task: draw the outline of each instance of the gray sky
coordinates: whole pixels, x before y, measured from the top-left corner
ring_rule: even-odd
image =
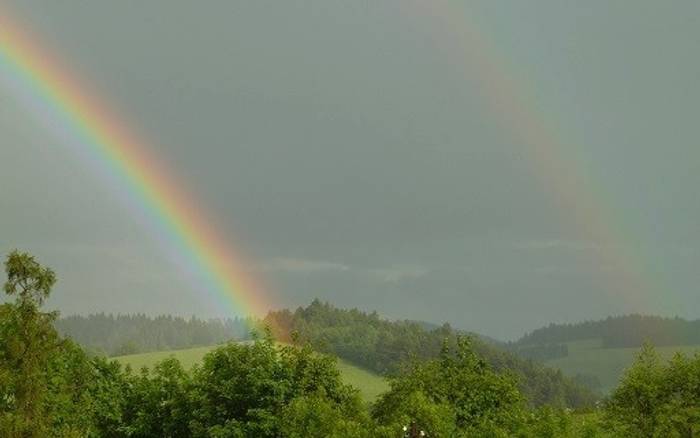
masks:
[[[382,1],[165,1],[134,2],[21,0],[11,6],[26,28],[56,49],[56,56],[89,81],[110,107],[152,142],[151,148],[231,237],[243,243],[253,272],[267,283],[279,307],[304,305],[315,296],[341,306],[356,306],[394,317],[443,322],[509,339],[550,322],[574,321],[636,311],[700,318],[699,148],[697,118],[700,113],[700,4],[695,1],[474,1],[468,2]],[[56,270],[60,278],[51,303],[66,314],[99,311],[218,315],[221,311],[211,296],[188,283],[174,262],[120,198],[120,192],[27,110],[6,82],[0,82],[0,250],[27,249]],[[593,202],[600,222],[609,229],[610,241],[591,240],[575,223],[576,191],[563,205],[536,169],[547,169],[547,156],[536,159],[522,132],[489,102],[489,84],[468,35],[478,35],[501,76],[521,95],[519,106],[556,138],[557,164]],[[618,291],[619,266],[609,260],[625,260],[644,284],[644,291]]]

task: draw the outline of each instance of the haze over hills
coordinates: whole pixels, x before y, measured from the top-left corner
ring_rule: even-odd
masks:
[[[528,365],[526,358],[559,370],[579,384],[592,390],[606,393],[616,386],[624,370],[631,365],[644,342],[654,345],[664,359],[669,359],[677,352],[700,353],[700,320],[689,321],[678,318],[667,318],[639,315],[629,315],[571,324],[551,324],[524,335],[518,341],[507,343],[469,332],[461,332],[477,337],[477,350],[496,366],[511,369],[531,380],[524,392],[532,394],[537,384],[532,376],[542,372],[537,366]],[[316,300],[307,307],[293,311],[285,310],[269,314],[264,322],[282,331],[277,336],[290,342],[289,334],[296,331],[304,342],[310,342],[317,350],[331,353],[363,369],[380,374],[394,371],[413,357],[434,357],[443,339],[461,333],[449,326],[409,320],[390,321],[355,309],[342,310]],[[151,363],[168,356],[167,352],[195,348],[181,353],[186,365],[200,359],[215,344],[250,339],[253,332],[260,331],[263,324],[252,320],[201,320],[193,317],[188,319],[166,316],[152,318],[144,315],[112,315],[98,314],[87,317],[71,316],[56,321],[58,330],[92,351],[114,356],[138,354],[126,361],[134,364]],[[541,396],[558,404],[555,394]],[[549,380],[561,379],[554,375],[549,375]],[[364,389],[365,393],[377,394],[370,389]],[[360,376],[358,382],[363,383],[367,380]],[[379,334],[384,337],[372,341]],[[515,356],[503,355],[507,351]]]
[[[523,378],[523,391],[531,397],[541,397],[537,403],[568,403],[561,400],[574,400],[573,395],[566,395],[567,382],[536,364],[543,363],[552,368],[560,370],[578,384],[593,390],[607,392],[617,385],[624,370],[631,365],[643,342],[653,343],[666,360],[679,351],[690,353],[700,350],[696,321],[635,315],[564,325],[552,324],[524,335],[517,342],[505,343],[477,336],[476,350],[498,369],[510,369]],[[278,331],[277,337],[290,342],[290,333],[296,333],[302,342],[310,342],[315,349],[335,355],[356,366],[379,375],[394,372],[413,358],[435,358],[444,339],[453,337],[461,332],[448,326],[408,320],[388,321],[375,313],[367,314],[356,309],[342,310],[316,300],[308,306],[293,311],[285,310],[269,314],[265,321]],[[60,331],[93,350],[119,355],[147,352],[160,352],[133,356],[129,363],[150,363],[168,356],[167,352],[199,347],[182,353],[186,364],[191,364],[191,354],[199,358],[214,345],[233,340],[249,339],[251,331],[260,331],[261,324],[250,320],[208,321],[167,317],[149,318],[143,315],[127,316],[95,315],[87,318],[73,316],[57,322]],[[545,381],[548,390],[540,393]]]
[[[520,338],[514,345],[519,346],[596,339],[601,340],[603,347],[640,347],[645,341],[657,346],[678,345],[691,345],[700,344],[700,319],[691,321],[680,318],[666,318],[648,315],[628,315],[626,316],[612,316],[602,320],[563,324],[552,324],[529,333]]]
[[[508,349],[522,356],[541,361],[549,366],[559,369],[568,375],[578,375],[587,386],[607,393],[617,386],[625,370],[630,367],[639,353],[644,343],[655,346],[661,358],[668,361],[678,353],[685,353],[692,355],[700,352],[700,320],[689,321],[679,318],[667,318],[645,315],[629,315],[605,318],[604,320],[565,324],[552,324],[527,334],[517,341],[508,345]]]

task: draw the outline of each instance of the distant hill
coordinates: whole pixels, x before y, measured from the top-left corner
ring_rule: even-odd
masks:
[[[521,356],[536,359],[569,375],[573,375],[581,383],[606,393],[617,385],[620,377],[626,368],[630,366],[644,342],[648,342],[655,346],[662,358],[669,359],[677,352],[691,353],[700,352],[700,320],[690,321],[679,318],[668,318],[640,315],[629,315],[612,317],[597,321],[587,321],[575,324],[551,324],[527,334],[514,343],[507,344],[507,349]]]
[[[498,347],[502,347],[508,344],[507,343],[485,335],[471,331],[467,330],[462,330],[458,328],[454,329],[460,333],[479,339],[484,342]],[[443,325],[425,321],[419,320],[404,320],[404,322],[409,323],[415,323],[427,331],[432,331],[440,328]]]
[[[339,309],[329,304],[314,300],[309,306],[292,311],[288,310],[271,312],[264,321],[274,329],[274,334],[278,339],[289,342],[309,342],[315,350],[335,355],[347,361],[380,374],[392,374],[412,360],[425,360],[437,357],[444,345],[454,347],[458,335],[463,334],[447,324],[431,329],[423,323],[412,321],[392,321],[381,318],[376,312],[368,313],[355,309]],[[597,397],[581,384],[564,376],[561,372],[531,360],[523,359],[512,353],[496,347],[473,336],[474,349],[497,370],[509,370],[519,377],[521,389],[532,404],[537,406],[547,404],[560,406],[579,407],[591,405]]]
[[[603,346],[599,339],[586,340],[572,341],[565,344],[568,351],[567,356],[549,360],[545,362],[548,366],[561,370],[565,374],[578,376],[579,381],[597,389],[606,395],[619,384],[619,380],[625,370],[631,366],[642,347],[630,347],[612,348]],[[686,354],[700,353],[700,344],[693,345],[662,346],[655,349],[662,359],[669,360],[675,354],[680,352]]]
[[[551,324],[525,335],[515,343],[516,346],[543,345],[591,339],[600,339],[603,347],[612,348],[639,347],[645,341],[657,346],[686,345],[693,345],[700,344],[700,319],[691,321],[680,318],[666,318],[655,316],[634,314],[625,316],[616,316],[596,321],[589,321],[573,324]]]

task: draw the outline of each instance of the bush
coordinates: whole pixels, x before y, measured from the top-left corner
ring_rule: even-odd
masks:
[[[620,384],[611,396],[605,407],[607,426],[612,430],[630,437],[693,437],[700,431],[700,354],[691,359],[678,353],[668,364],[663,364],[652,347],[646,344],[632,367],[625,373]]]

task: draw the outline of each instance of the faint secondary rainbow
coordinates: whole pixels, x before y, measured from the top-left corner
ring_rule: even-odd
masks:
[[[211,220],[202,215],[195,202],[150,152],[145,142],[140,139],[93,94],[85,93],[75,75],[64,68],[60,61],[4,11],[0,11],[0,73],[31,107],[43,123],[60,130],[62,134],[94,162],[101,166],[100,173],[107,172],[111,179],[120,183],[119,191],[146,216],[160,239],[164,240],[196,277],[200,286],[215,296],[226,309],[226,314],[259,316],[269,309],[269,301],[259,281],[249,275],[250,268],[226,243],[228,239],[216,230]]]
[[[533,104],[527,81],[515,75],[514,71],[469,15],[464,3],[447,0],[409,1],[416,9],[411,11],[429,22],[438,48],[445,53],[451,65],[478,82],[483,96],[501,125],[523,144],[523,159],[529,164],[533,174],[551,194],[564,218],[583,241],[591,243],[590,253],[593,261],[602,267],[601,279],[611,291],[623,299],[628,311],[644,311],[646,306],[653,303],[658,308],[663,304],[656,290],[662,290],[658,280],[649,275],[650,262],[630,248],[635,240],[618,220],[604,194],[587,178],[574,157],[566,157],[566,143],[556,127],[551,126],[553,118],[545,114]]]

